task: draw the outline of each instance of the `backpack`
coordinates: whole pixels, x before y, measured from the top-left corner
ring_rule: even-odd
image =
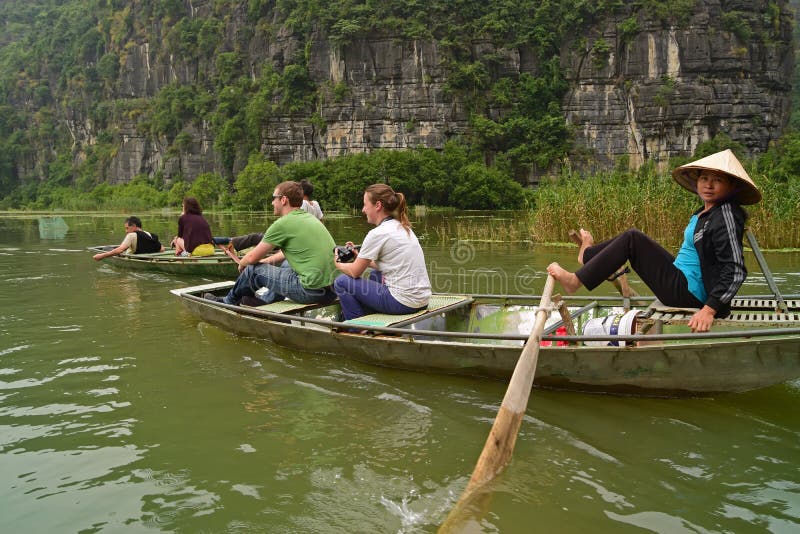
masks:
[[[160,252],[162,247],[157,235],[153,233],[149,233],[142,230],[136,230],[137,237],[136,254]]]

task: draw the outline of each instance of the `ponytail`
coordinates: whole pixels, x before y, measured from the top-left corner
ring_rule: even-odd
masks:
[[[405,197],[403,193],[396,192],[389,186],[385,184],[374,184],[367,187],[365,191],[368,195],[372,203],[381,202],[385,212],[400,222],[401,226],[409,233],[411,230],[411,225],[408,216],[408,211]]]

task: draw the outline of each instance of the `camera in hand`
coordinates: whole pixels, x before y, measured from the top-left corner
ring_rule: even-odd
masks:
[[[348,263],[353,262],[356,256],[356,252],[360,249],[359,245],[354,246],[348,245],[342,246],[336,246],[334,250],[336,254],[336,261],[340,263]]]

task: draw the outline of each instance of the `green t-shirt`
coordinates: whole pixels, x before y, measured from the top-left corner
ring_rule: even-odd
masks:
[[[300,209],[296,209],[281,217],[268,227],[262,240],[282,250],[292,269],[298,274],[301,283],[305,289],[316,289],[326,287],[332,284],[338,272],[334,264],[333,253],[335,242],[325,226],[314,216]]]

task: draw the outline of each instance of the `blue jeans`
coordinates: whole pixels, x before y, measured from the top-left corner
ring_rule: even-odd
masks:
[[[300,304],[329,303],[335,301],[335,295],[331,287],[315,289],[307,289],[302,286],[298,275],[285,260],[280,266],[261,263],[254,265],[248,265],[240,274],[233,287],[224,298],[225,304],[237,304],[246,296],[254,297],[257,290],[265,287],[270,288],[268,292],[259,298],[267,303],[271,303],[283,300],[287,298]]]
[[[336,278],[333,285],[335,293],[339,298],[343,315],[345,320],[356,318],[372,313],[401,314],[412,313],[427,307],[411,308],[397,301],[391,294],[387,286],[382,283],[382,273],[374,270],[369,274],[369,279],[355,278],[342,274]]]

